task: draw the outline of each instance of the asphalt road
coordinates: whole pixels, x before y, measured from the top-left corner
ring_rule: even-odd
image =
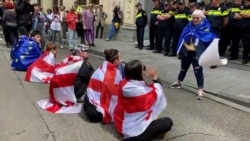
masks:
[[[0,141],[20,141],[24,140],[29,141],[110,141],[117,141],[121,139],[116,133],[112,125],[94,124],[88,122],[84,116],[80,115],[51,114],[39,108],[35,103],[39,100],[48,98],[48,91],[49,85],[33,83],[28,83],[23,80],[25,75],[25,72],[17,72],[9,70],[9,54],[7,49],[0,49],[0,63],[1,67],[0,72],[0,108]],[[195,100],[195,95],[187,91],[180,89],[169,89],[164,81],[163,83],[164,88],[168,103],[167,107],[164,111],[161,116],[168,116],[173,119],[174,124],[173,128],[166,136],[165,140],[168,141],[248,141],[250,138],[250,113],[246,113],[222,104],[216,102],[209,99],[205,99],[201,101]],[[90,61],[94,67],[98,67],[102,61],[100,58],[90,55]],[[67,53],[66,49],[58,51],[57,60],[62,60]]]

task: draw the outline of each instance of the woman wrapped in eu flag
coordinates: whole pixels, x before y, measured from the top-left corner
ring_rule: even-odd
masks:
[[[190,66],[192,64],[197,83],[198,87],[197,99],[199,100],[203,99],[204,90],[203,92],[204,85],[204,81],[203,70],[201,66],[199,66],[198,60],[201,55],[206,49],[216,36],[211,32],[211,28],[210,25],[206,19],[204,14],[202,10],[195,10],[192,14],[192,22],[191,22],[184,28],[179,40],[179,42],[177,50],[177,54],[181,55],[181,69],[178,76],[178,80],[169,86],[171,88],[181,88],[181,82],[183,81]]]

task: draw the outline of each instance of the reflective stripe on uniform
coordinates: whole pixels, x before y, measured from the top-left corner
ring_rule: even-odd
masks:
[[[250,14],[250,9],[243,9],[243,11],[242,9],[240,13],[245,14]]]
[[[188,21],[192,21],[192,19],[191,15],[188,15],[187,17]]]
[[[185,14],[176,14],[175,17],[175,19],[186,19],[187,17],[187,15]]]
[[[161,11],[159,10],[153,10],[152,9],[151,14],[156,14],[157,15],[161,14]]]
[[[141,12],[135,16],[137,17],[135,18],[139,18],[142,17],[142,12]]]
[[[239,8],[230,8],[229,11],[232,12],[237,13],[241,11],[241,9]]]

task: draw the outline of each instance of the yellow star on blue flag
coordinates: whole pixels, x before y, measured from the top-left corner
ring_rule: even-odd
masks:
[[[24,53],[27,55],[30,53],[28,52]]]
[[[30,50],[32,50],[33,47],[31,46],[27,48]]]
[[[16,59],[15,62],[18,62],[18,59]]]
[[[32,45],[34,43],[32,41],[28,41],[30,42],[28,43]]]

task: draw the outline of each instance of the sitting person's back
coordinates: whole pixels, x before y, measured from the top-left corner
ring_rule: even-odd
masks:
[[[120,82],[119,87],[119,93],[118,102],[114,112],[114,124],[116,129],[118,133],[122,135],[126,141],[149,141],[156,137],[169,131],[173,124],[171,119],[167,117],[157,119],[160,114],[165,108],[167,104],[163,89],[156,73],[153,69],[148,69],[148,74],[152,79],[154,83],[151,85],[147,85],[142,76],[143,71],[147,71],[145,70],[142,64],[139,60],[133,60],[126,64],[124,71],[125,75],[125,79]]]
[[[74,89],[75,95],[77,99],[78,102],[82,102],[84,100],[82,99],[87,90],[87,87],[89,83],[91,77],[94,72],[95,71],[93,67],[88,60],[88,47],[84,46],[80,46],[79,44],[76,50],[76,54],[81,57],[82,57],[84,61],[83,62],[80,69],[79,68],[79,72],[78,72],[74,82]]]
[[[15,48],[14,46],[12,53],[11,51],[11,55],[13,60],[11,65],[12,69],[22,71],[26,71],[28,67],[40,57],[42,52],[41,53],[41,49],[39,46],[41,38],[41,35],[39,31],[36,30],[31,33],[31,37],[22,36],[19,40],[19,41]]]
[[[45,51],[40,58],[37,59],[33,64],[28,67],[28,69],[26,73],[25,80],[29,82],[35,82],[50,83],[50,81],[52,78],[55,72],[56,67],[56,58],[55,58],[57,50],[55,49],[57,48],[55,44],[51,43],[48,43],[45,48]]]
[[[93,122],[98,122],[109,123],[113,122],[113,112],[115,107],[117,103],[118,94],[117,90],[119,82],[123,79],[122,78],[120,72],[117,68],[120,64],[120,55],[117,49],[111,49],[109,50],[105,50],[104,52],[106,60],[101,65],[93,74],[90,80],[87,90],[87,95],[85,96],[84,103],[84,112],[88,119]]]

